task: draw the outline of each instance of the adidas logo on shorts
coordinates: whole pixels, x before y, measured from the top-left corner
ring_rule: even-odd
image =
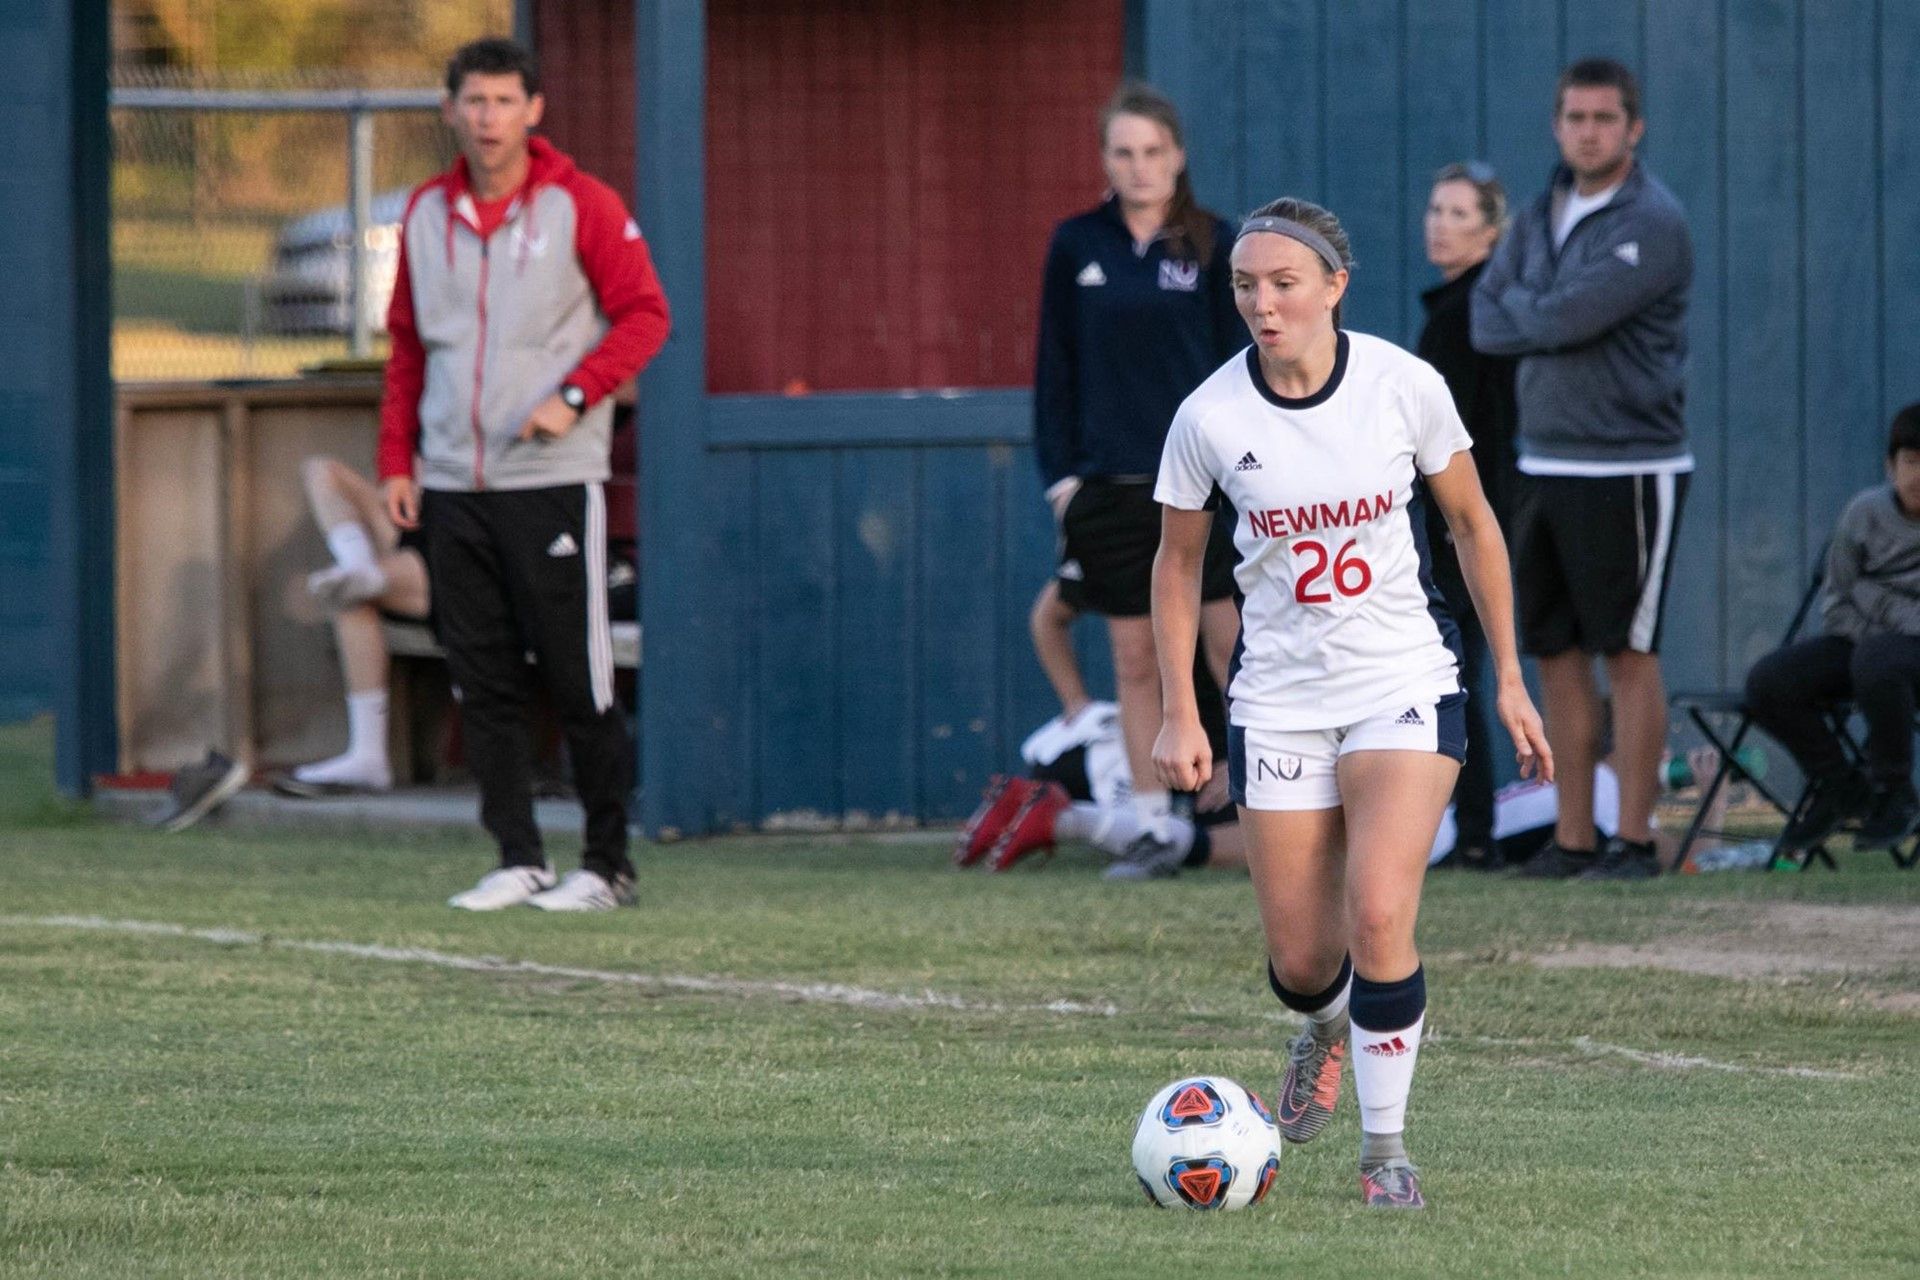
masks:
[[[1416,708],[1410,708],[1395,720],[1395,725],[1422,726],[1426,724]]]
[[[1236,464],[1234,469],[1238,472],[1246,472],[1262,469],[1262,465],[1258,462],[1253,453],[1249,450]]]

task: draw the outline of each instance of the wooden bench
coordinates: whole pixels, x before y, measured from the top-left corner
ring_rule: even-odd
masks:
[[[382,634],[392,661],[389,679],[389,752],[396,784],[405,785],[431,779],[442,754],[443,725],[451,702],[444,664],[446,654],[426,624],[382,618]],[[636,621],[616,621],[611,624],[611,645],[616,671],[638,671],[641,657],[641,628]]]
[[[446,654],[426,624],[382,618],[382,632],[389,652],[392,656],[444,661]],[[611,624],[611,645],[615,666],[620,669],[637,670],[640,662],[640,625],[636,622],[616,621]]]

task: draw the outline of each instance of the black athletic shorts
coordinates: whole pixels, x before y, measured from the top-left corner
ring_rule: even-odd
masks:
[[[1573,649],[1599,655],[1630,651],[1657,654],[1688,475],[1654,474],[1600,477],[1517,475],[1512,541],[1520,644],[1529,656],[1550,656]]]
[[[1056,573],[1062,600],[1072,609],[1113,617],[1136,617],[1150,614],[1152,565],[1160,543],[1162,507],[1152,498],[1152,481],[1122,481],[1097,477],[1086,480],[1071,498],[1062,520],[1061,557]],[[1207,602],[1231,597],[1236,589],[1233,573],[1238,558],[1232,540],[1234,518],[1230,509],[1216,510],[1203,570],[1202,599]]]

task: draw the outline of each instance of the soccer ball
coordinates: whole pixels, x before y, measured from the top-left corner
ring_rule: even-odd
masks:
[[[1231,1079],[1216,1076],[1183,1078],[1165,1086],[1150,1101],[1139,1119],[1132,1148],[1133,1167],[1149,1198],[1161,1206],[1200,1209],[1239,1209],[1259,1202],[1268,1191],[1278,1169],[1282,1145],[1273,1117],[1258,1096]]]

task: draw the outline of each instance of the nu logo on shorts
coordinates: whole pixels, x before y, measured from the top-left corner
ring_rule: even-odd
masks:
[[[1303,765],[1301,757],[1285,756],[1270,758],[1262,756],[1256,758],[1255,780],[1274,778],[1287,781],[1297,780],[1301,776]]]

